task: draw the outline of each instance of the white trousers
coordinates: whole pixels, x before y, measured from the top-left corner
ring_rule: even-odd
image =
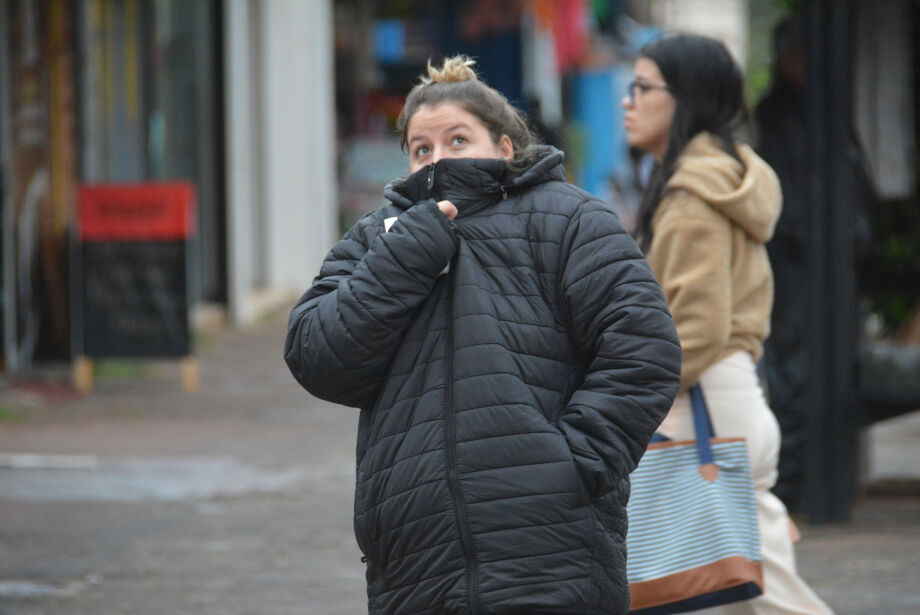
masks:
[[[808,586],[796,570],[790,519],[784,505],[770,490],[777,480],[780,445],[780,429],[773,413],[767,405],[758,380],[752,357],[747,352],[737,352],[702,373],[700,383],[708,408],[716,437],[745,437],[747,441],[757,504],[764,572],[764,594],[752,600],[698,612],[722,615],[823,615],[833,612]],[[694,439],[694,432],[690,400],[688,393],[680,393],[659,429],[662,434],[674,440]]]

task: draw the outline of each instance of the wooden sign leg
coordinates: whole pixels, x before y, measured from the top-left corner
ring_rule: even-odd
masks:
[[[89,394],[93,386],[93,361],[88,357],[82,355],[76,357],[73,364],[73,385],[78,394],[85,395]]]
[[[198,392],[200,388],[200,366],[196,357],[192,356],[187,356],[180,359],[180,377],[182,388],[186,393],[193,394]]]

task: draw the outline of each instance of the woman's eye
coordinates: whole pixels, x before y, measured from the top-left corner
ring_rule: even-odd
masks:
[[[418,159],[418,157],[422,157],[428,154],[430,149],[426,146],[419,146],[415,151],[415,155]]]
[[[651,89],[651,87],[641,82],[636,82],[636,86],[642,94],[649,92]]]
[[[468,142],[466,138],[462,136],[455,136],[452,141],[453,146],[454,145],[462,145],[467,143]]]

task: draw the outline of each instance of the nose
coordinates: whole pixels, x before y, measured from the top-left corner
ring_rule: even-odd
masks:
[[[625,109],[629,109],[633,106],[633,102],[634,102],[632,97],[626,94],[621,100],[621,106]]]
[[[429,159],[432,164],[437,162],[441,159],[445,157],[445,152],[441,145],[434,145],[432,149],[431,155]]]

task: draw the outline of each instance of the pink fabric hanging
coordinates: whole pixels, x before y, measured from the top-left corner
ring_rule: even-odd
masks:
[[[555,13],[553,23],[556,47],[557,66],[560,71],[570,68],[576,64],[584,52],[587,40],[587,0],[557,0],[551,4],[555,4]]]

